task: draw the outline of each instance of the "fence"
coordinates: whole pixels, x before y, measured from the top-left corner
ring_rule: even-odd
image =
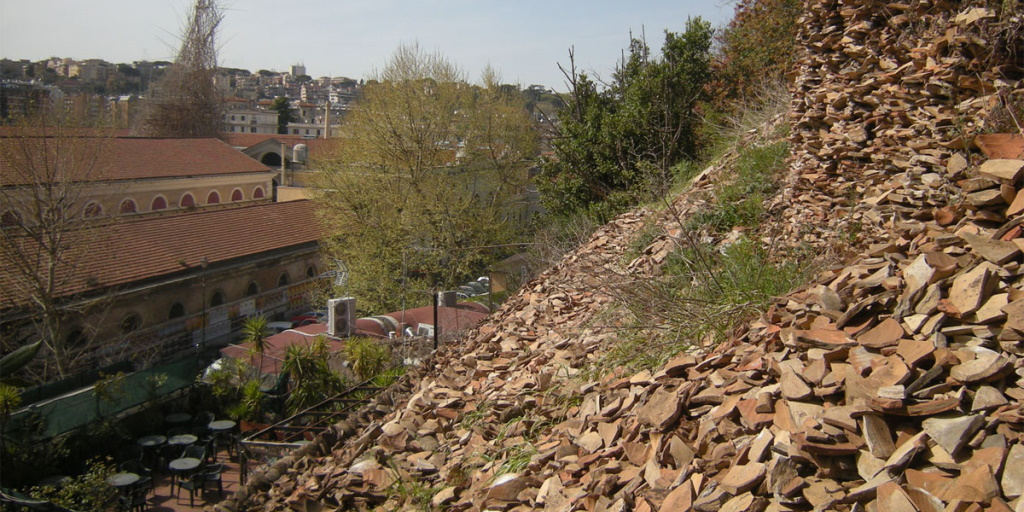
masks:
[[[114,384],[106,386],[106,398],[97,397],[95,386],[86,388],[52,399],[34,404],[14,414],[5,425],[5,431],[13,432],[23,427],[34,428],[36,419],[42,420],[43,430],[31,433],[34,437],[45,439],[61,435],[100,419],[120,415],[145,404],[176,396],[195,382],[198,369],[196,359],[191,358],[125,375],[114,381],[103,381]]]

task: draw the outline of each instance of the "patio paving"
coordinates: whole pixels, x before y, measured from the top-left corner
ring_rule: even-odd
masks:
[[[206,507],[218,503],[235,492],[239,487],[239,468],[237,457],[233,460],[229,458],[226,450],[221,450],[217,455],[217,460],[225,465],[222,473],[223,493],[219,493],[215,483],[208,483],[205,491],[201,494],[197,493],[195,499],[195,506],[190,506],[189,493],[187,489],[175,489],[176,493],[171,493],[171,475],[165,471],[155,475],[155,490],[147,495],[147,510],[153,512],[181,512],[202,511]]]

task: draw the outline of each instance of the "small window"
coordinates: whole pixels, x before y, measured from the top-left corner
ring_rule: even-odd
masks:
[[[257,127],[251,127],[250,129],[250,133],[257,133]]]
[[[289,277],[287,273],[282,273],[279,277],[277,284],[278,288],[279,287],[287,286],[289,283]]]
[[[255,199],[260,199],[264,198],[264,191],[262,187],[258,187],[254,190],[253,197]]]
[[[236,189],[232,192],[231,201],[234,202],[238,202],[243,200],[244,198],[243,193],[240,189]]]
[[[165,198],[161,196],[158,196],[153,199],[151,206],[151,211],[157,211],[162,210],[167,208],[167,202]]]
[[[103,210],[102,205],[94,201],[87,204],[82,215],[86,218],[92,218],[97,217],[103,214]]]
[[[179,302],[175,302],[171,307],[169,311],[168,318],[169,320],[185,316],[185,309],[183,304]]]
[[[122,320],[121,325],[121,334],[128,334],[137,330],[141,327],[142,321],[140,316],[136,313],[132,313],[127,316]]]
[[[236,116],[235,115],[231,115],[231,119],[232,121],[236,120]]]
[[[246,119],[244,115],[242,115],[241,117],[240,115],[240,120],[243,121],[247,120]]]
[[[299,134],[299,129],[295,128],[292,129],[292,134]]]
[[[215,191],[211,191],[207,199],[207,204],[216,204],[220,203],[220,198],[219,193]]]
[[[213,293],[210,299],[209,307],[215,307],[224,304],[225,298],[223,292],[218,290]]]
[[[183,195],[179,203],[181,208],[188,208],[195,207],[195,201],[194,197],[190,194],[185,193],[187,194]]]
[[[250,282],[246,289],[246,296],[256,296],[259,292],[259,288],[256,282]]]
[[[121,204],[119,210],[120,214],[128,214],[137,212],[137,207],[135,201],[129,199],[125,199]]]
[[[306,277],[308,278],[312,278],[316,276],[316,267],[312,265],[306,269]]]

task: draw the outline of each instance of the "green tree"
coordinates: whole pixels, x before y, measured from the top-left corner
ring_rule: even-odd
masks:
[[[331,157],[321,161],[313,195],[322,221],[334,233],[324,242],[326,257],[343,261],[350,270],[346,293],[358,297],[363,308],[370,311],[396,310],[403,304],[424,304],[430,297],[424,293],[403,296],[402,290],[424,290],[455,285],[467,276],[480,271],[496,253],[477,249],[506,243],[516,238],[516,200],[521,197],[536,148],[536,136],[519,94],[501,87],[496,73],[488,69],[478,87],[468,84],[461,70],[442,56],[426,53],[416,45],[399,47],[381,71],[366,83],[359,101],[343,121],[342,140]]]
[[[344,352],[345,358],[350,364],[353,371],[360,380],[364,381],[374,377],[384,371],[391,363],[391,352],[388,346],[377,340],[366,337],[351,337],[346,341]]]
[[[277,134],[287,134],[287,127],[290,122],[294,121],[293,109],[291,107],[288,98],[279,96],[275,98],[271,104],[270,108],[278,112],[277,129]]]
[[[267,340],[271,333],[269,327],[269,321],[267,317],[263,315],[257,315],[245,319],[242,326],[242,342],[251,344],[248,354],[252,357],[259,357],[258,375],[257,380],[263,377],[263,361],[266,348],[268,347]]]
[[[601,222],[641,200],[662,194],[670,184],[672,167],[683,159],[695,157],[700,145],[698,133],[699,119],[698,106],[705,100],[704,86],[708,82],[713,31],[709,23],[698,17],[689,19],[682,34],[666,32],[660,58],[653,57],[644,39],[631,38],[628,55],[618,66],[608,87],[602,91],[586,73],[577,73],[574,64],[565,73],[571,85],[569,103],[563,111],[560,130],[553,143],[555,158],[545,164],[539,185],[545,207],[552,213],[564,215],[587,210]]]
[[[285,359],[282,365],[282,372],[287,372],[292,383],[286,403],[290,414],[294,414],[341,392],[345,386],[345,382],[337,372],[330,368],[329,362],[330,354],[324,336],[319,336],[309,346],[291,345],[286,350]]]
[[[16,119],[0,142],[0,264],[0,307],[6,324],[16,329],[4,329],[4,351],[14,351],[26,341],[14,338],[26,331],[30,344],[41,340],[46,356],[42,369],[34,378],[43,382],[69,375],[78,363],[95,348],[83,330],[74,329],[70,320],[101,304],[100,299],[86,300],[68,293],[76,283],[84,255],[103,245],[105,229],[113,219],[100,215],[89,195],[90,184],[103,179],[111,142],[100,121],[85,119],[62,104],[43,103],[26,116]]]
[[[755,100],[758,91],[767,83],[781,79],[796,59],[797,51],[796,39],[798,28],[798,20],[802,10],[802,3],[798,0],[739,0],[736,4],[733,18],[725,28],[716,35],[718,50],[715,55],[713,84],[710,88],[716,107],[721,110],[730,108],[729,103]]]

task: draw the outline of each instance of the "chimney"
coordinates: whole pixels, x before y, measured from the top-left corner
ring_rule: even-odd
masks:
[[[290,186],[287,180],[286,169],[287,158],[286,149],[286,145],[283,141],[281,144],[281,185],[286,186]]]
[[[330,104],[332,103],[328,99],[325,105],[324,128],[324,133],[323,138],[326,139],[329,137],[330,123]]]

